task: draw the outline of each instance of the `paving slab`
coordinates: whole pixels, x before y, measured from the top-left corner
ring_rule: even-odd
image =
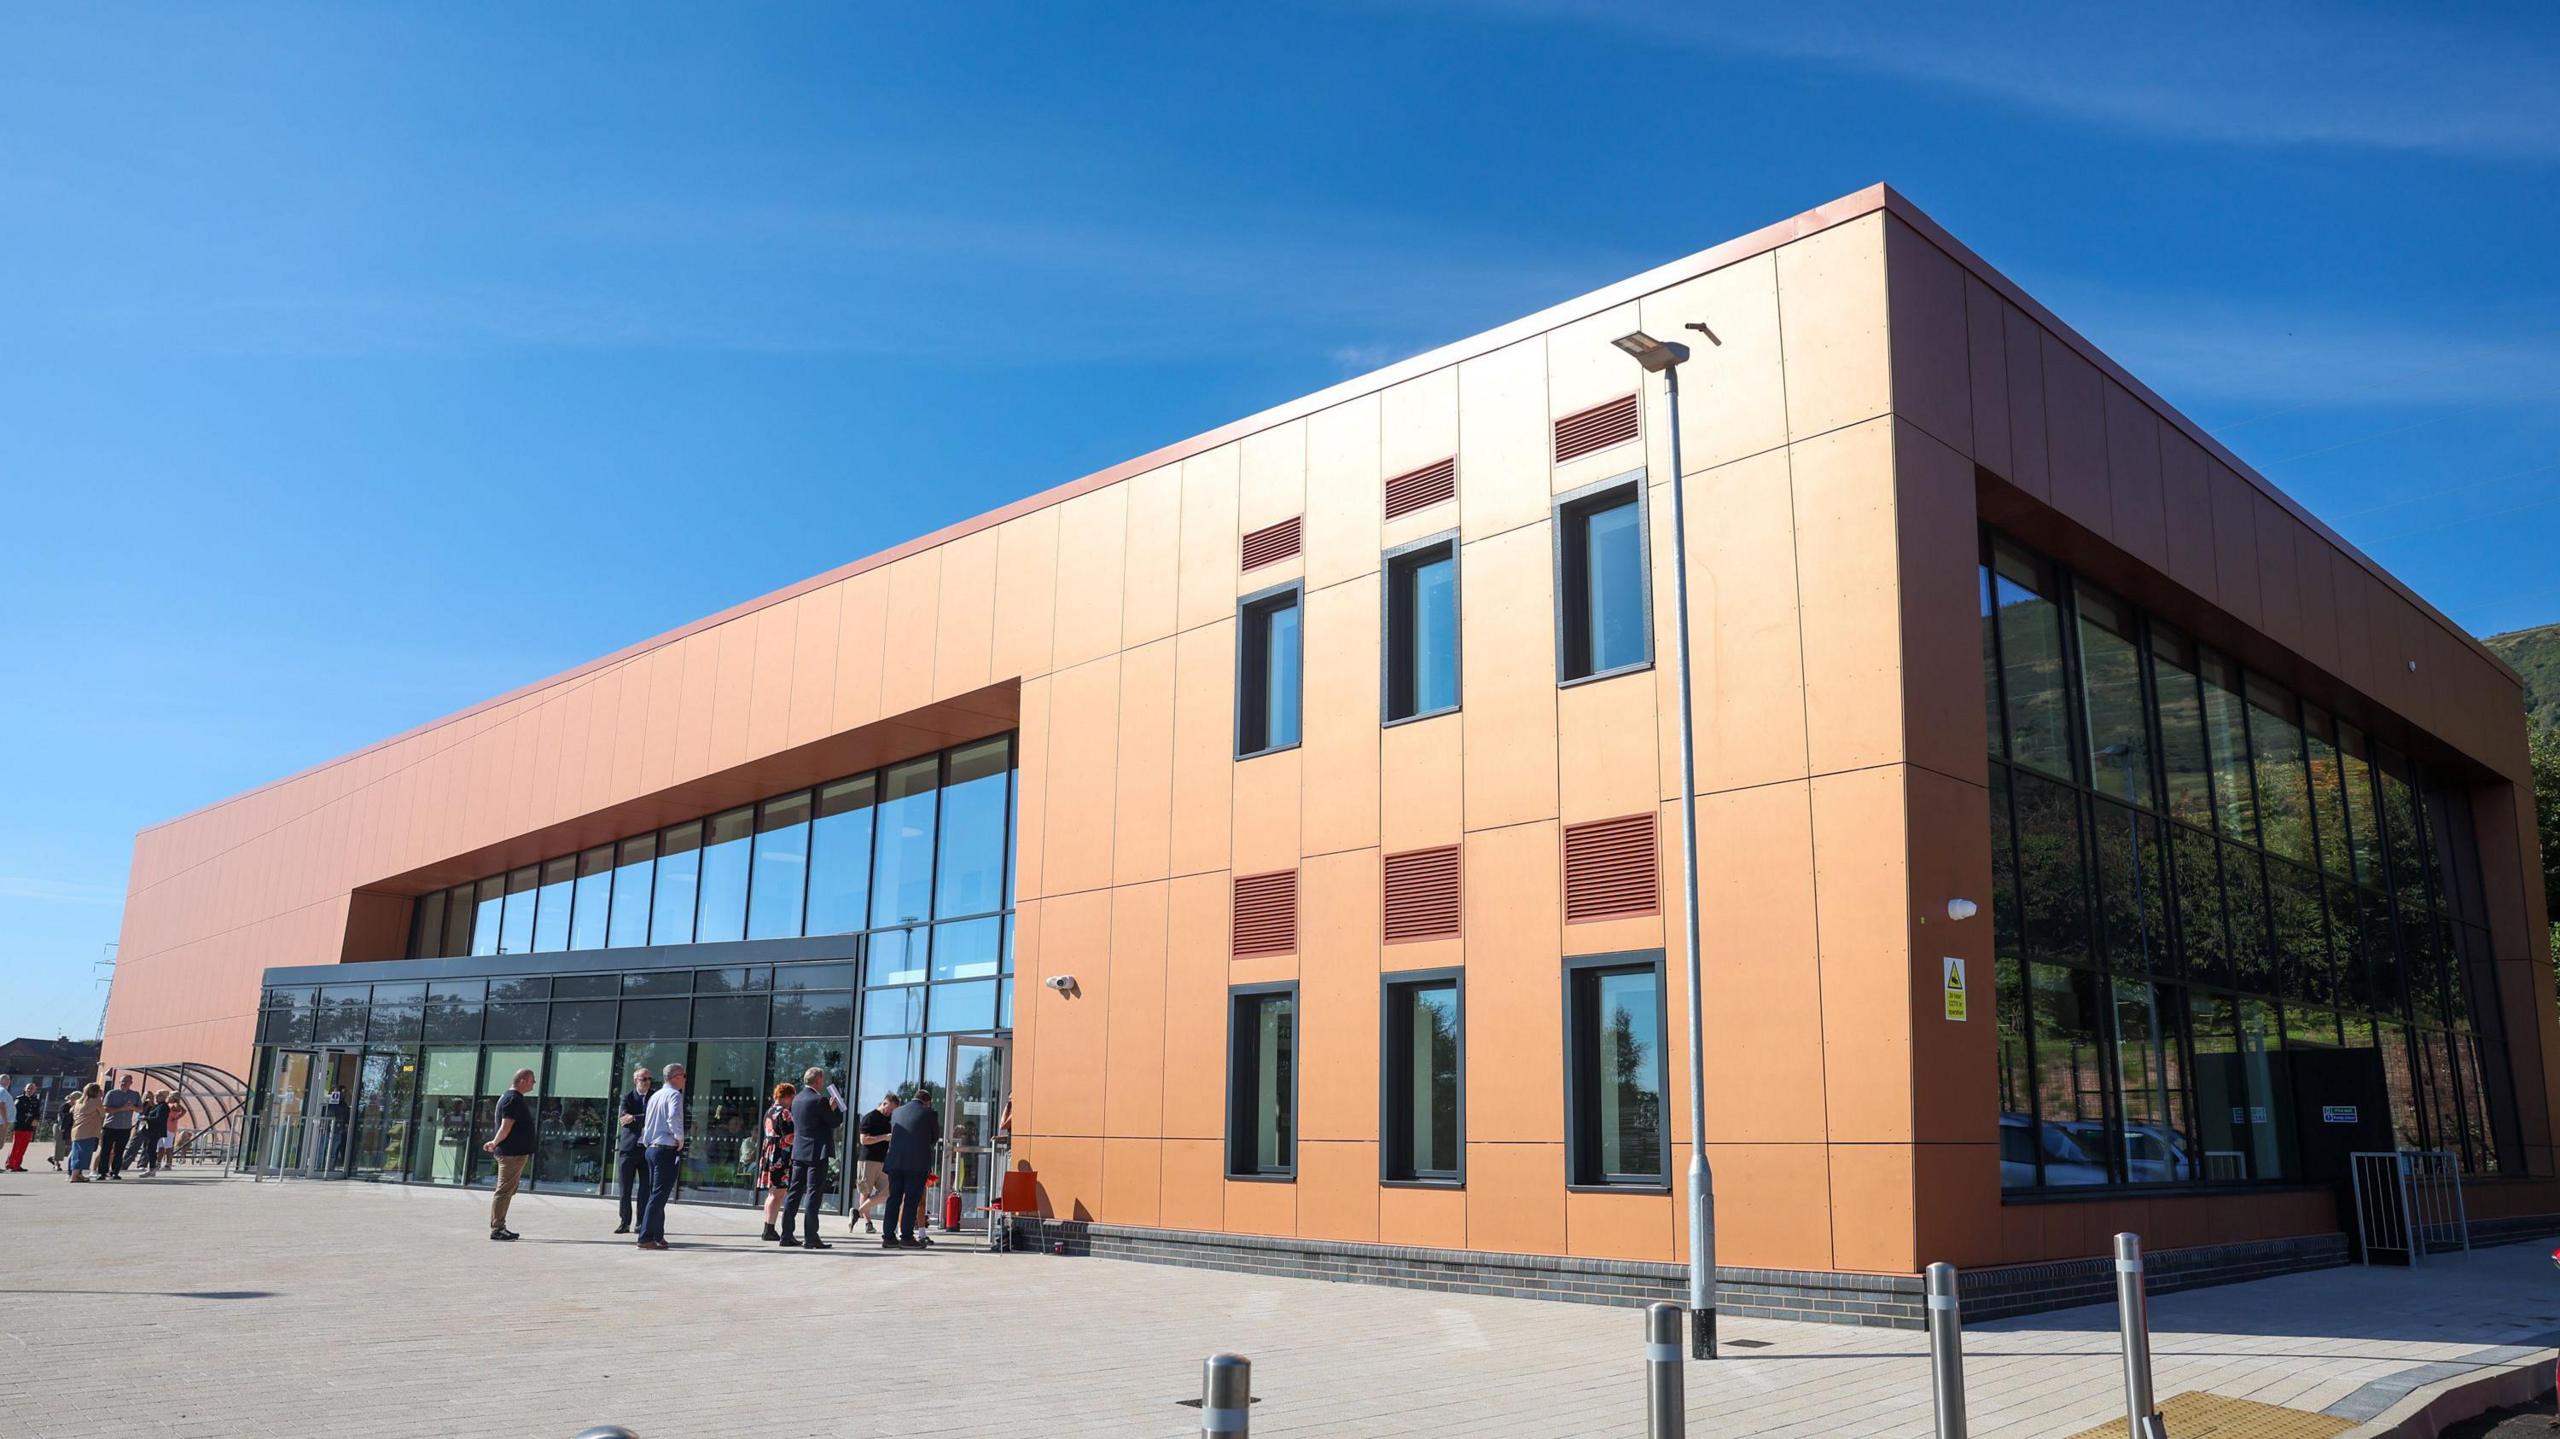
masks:
[[[759,1216],[737,1209],[679,1204],[670,1210],[671,1252],[648,1254],[613,1236],[610,1203],[529,1193],[516,1200],[514,1245],[485,1239],[485,1195],[419,1186],[252,1182],[201,1175],[77,1187],[43,1172],[0,1177],[0,1435],[560,1436],[612,1421],[651,1439],[673,1436],[1196,1435],[1200,1361],[1222,1349],[1254,1359],[1256,1435],[1643,1435],[1642,1320],[1634,1310],[1334,1283],[1095,1259],[992,1254],[954,1242],[926,1254],[884,1252],[829,1220],[827,1253],[784,1251],[758,1241]],[[2345,1268],[2154,1298],[2155,1392],[2214,1395],[2365,1423],[2428,1384],[2549,1361],[2560,1332],[2560,1281],[2540,1244],[2481,1250],[2408,1270]],[[1926,1338],[1913,1332],[1730,1318],[1728,1359],[1688,1368],[1691,1434],[1719,1436],[1931,1435]],[[1971,1433],[1984,1439],[2060,1439],[2121,1416],[2113,1309],[2100,1306],[1987,1323],[1966,1332]]]

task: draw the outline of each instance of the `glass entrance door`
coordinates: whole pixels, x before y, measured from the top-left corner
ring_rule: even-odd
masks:
[[[1007,1068],[1009,1041],[1001,1038],[957,1037],[950,1042],[949,1070],[943,1087],[945,1144],[941,1194],[961,1197],[961,1232],[984,1232],[988,1205],[995,1199],[1003,1160],[998,1150],[998,1131],[1008,1095]]]
[[[417,1091],[418,1068],[415,1050],[396,1050],[365,1053],[356,1094],[357,1115],[355,1121],[351,1171],[357,1178],[398,1179],[405,1177],[410,1150],[409,1127]]]
[[[254,1158],[256,1172],[300,1173],[305,1145],[305,1123],[315,1056],[306,1050],[279,1050],[273,1054],[266,1098],[265,1125]]]
[[[304,1175],[316,1178],[338,1178],[346,1175],[353,1151],[355,1111],[362,1061],[362,1054],[347,1050],[321,1050],[312,1069],[311,1094],[305,1108],[309,1121],[302,1157]]]

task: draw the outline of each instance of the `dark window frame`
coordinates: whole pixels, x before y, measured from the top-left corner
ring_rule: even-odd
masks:
[[[1294,1183],[1298,1175],[1299,1130],[1304,1013],[1297,980],[1230,985],[1227,997],[1227,1076],[1224,1113],[1223,1171],[1225,1179],[1241,1182]],[[1249,1128],[1238,1121],[1245,1111],[1246,1092],[1238,1081],[1247,1066],[1246,1027],[1242,1021],[1249,1007],[1257,1011],[1268,998],[1286,995],[1291,1007],[1287,1158],[1283,1165],[1269,1170],[1243,1167],[1239,1162],[1249,1142]]]
[[[1570,1192],[1658,1194],[1671,1192],[1675,1125],[1672,1110],[1675,1099],[1669,1043],[1669,1002],[1664,949],[1655,949],[1564,956],[1561,966],[1564,1040],[1566,1190]],[[1597,1100],[1596,1090],[1587,1089],[1577,1058],[1579,990],[1587,975],[1649,970],[1658,992],[1656,1040],[1662,1058],[1663,1122],[1662,1155],[1659,1178],[1632,1176],[1582,1178],[1586,1146],[1597,1144],[1583,1111]]]
[[[1386,972],[1380,978],[1380,1182],[1384,1187],[1459,1190],[1466,1188],[1467,1125],[1466,1120],[1467,1083],[1465,974],[1463,965]],[[1411,1163],[1412,1139],[1407,1133],[1399,1154],[1399,1112],[1410,1113],[1411,1095],[1399,1086],[1410,1079],[1409,1030],[1399,1024],[1399,991],[1451,986],[1455,999],[1456,1131],[1456,1168],[1448,1171],[1421,1171]]]
[[[1306,621],[1303,580],[1292,580],[1247,594],[1237,600],[1236,660],[1234,702],[1234,755],[1238,761],[1297,749],[1304,741],[1304,678],[1306,643]],[[1297,612],[1299,652],[1296,737],[1284,743],[1270,743],[1268,716],[1270,693],[1268,617],[1284,609]],[[1253,641],[1257,625],[1261,626],[1259,673],[1253,663],[1258,651]],[[1257,728],[1248,731],[1248,715]],[[1249,735],[1259,742],[1248,746]]]
[[[1462,711],[1464,700],[1464,611],[1462,541],[1458,530],[1451,529],[1386,550],[1381,556],[1380,707],[1381,727],[1393,727]],[[1405,618],[1404,643],[1399,644],[1398,597],[1405,592],[1413,572],[1444,555],[1450,566],[1453,651],[1451,659],[1452,699],[1445,705],[1425,710],[1416,705],[1404,713],[1398,713],[1399,661],[1409,657],[1412,620],[1409,604]],[[1416,676],[1407,674],[1402,685],[1408,697],[1415,687]]]
[[[1554,496],[1551,506],[1551,541],[1553,553],[1553,597],[1557,682],[1560,689],[1651,669],[1655,663],[1649,471],[1640,468]],[[1616,506],[1622,496],[1632,496],[1637,522],[1642,650],[1641,658],[1613,667],[1576,669],[1577,656],[1584,666],[1590,666],[1590,616],[1577,613],[1580,600],[1568,577],[1588,574],[1583,557],[1588,545],[1568,545],[1569,536],[1586,535],[1590,515]]]

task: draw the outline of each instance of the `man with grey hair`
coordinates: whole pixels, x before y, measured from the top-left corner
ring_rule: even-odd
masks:
[[[481,1147],[496,1159],[496,1183],[490,1207],[490,1238],[494,1241],[513,1241],[520,1237],[506,1226],[510,1203],[518,1190],[521,1174],[535,1151],[538,1127],[531,1096],[537,1073],[529,1067],[515,1072],[509,1087],[497,1100],[494,1136]]]
[[[680,1159],[686,1143],[685,1114],[687,1075],[684,1065],[672,1062],[664,1067],[664,1084],[647,1102],[642,1130],[647,1181],[636,1248],[661,1251],[670,1248],[665,1239],[665,1208],[676,1186]]]
[[[781,1246],[811,1249],[830,1248],[819,1239],[819,1211],[823,1200],[836,1129],[842,1120],[843,1104],[823,1067],[813,1066],[805,1070],[802,1084],[792,1104],[791,1184],[781,1213]],[[798,1238],[791,1233],[794,1212],[803,1214],[803,1228]]]

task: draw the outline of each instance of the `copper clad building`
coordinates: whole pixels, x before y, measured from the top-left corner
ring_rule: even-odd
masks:
[[[1899,197],[1879,186],[1552,309],[1012,504],[147,831],[137,840],[105,1061],[221,1064],[258,1089],[249,1161],[357,1178],[469,1185],[490,1100],[520,1063],[543,1071],[543,1191],[598,1189],[606,1113],[630,1062],[686,1058],[695,1079],[694,1197],[745,1199],[742,1150],[770,1080],[822,1062],[868,1097],[925,1081],[952,1106],[948,1181],[975,1211],[1001,1168],[1031,1166],[1054,1238],[1143,1256],[1619,1294],[1666,1283],[1683,1255],[1684,1056],[1664,396],[1610,341],[1635,328],[1697,342],[1684,378],[1705,910],[1708,1116],[1732,1308],[1785,1313],[1853,1301],[1907,1321],[1917,1269],[2088,1259],[2125,1228],[2193,1277],[2339,1258],[2345,1154],[2405,1147],[2450,1155],[2476,1221],[2560,1212],[2553,1176],[2556,1036],[2519,681],[2496,658]]]

